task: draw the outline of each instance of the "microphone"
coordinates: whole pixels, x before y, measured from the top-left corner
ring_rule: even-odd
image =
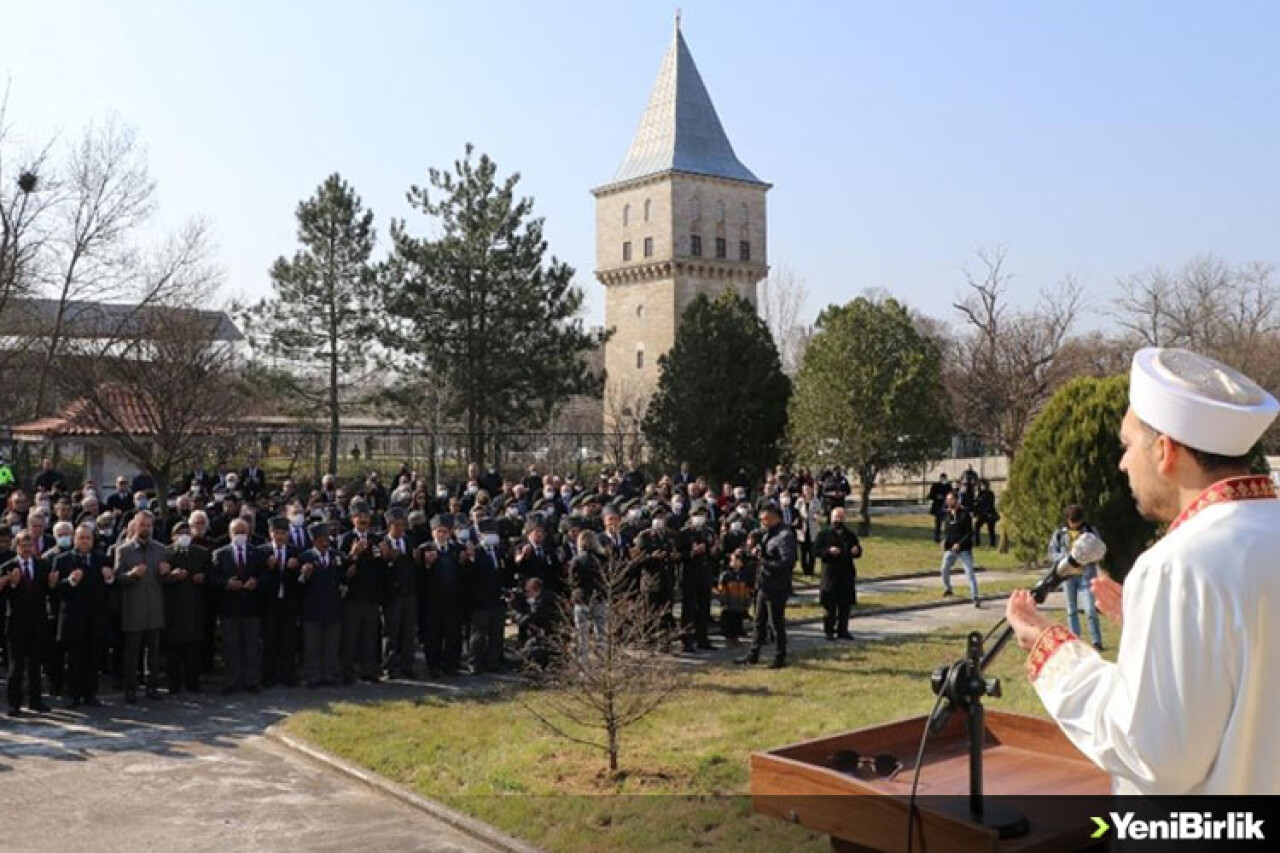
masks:
[[[1037,604],[1042,604],[1048,596],[1069,578],[1081,576],[1085,566],[1099,562],[1106,554],[1106,545],[1094,532],[1084,532],[1079,536],[1068,554],[1049,570],[1030,591]]]

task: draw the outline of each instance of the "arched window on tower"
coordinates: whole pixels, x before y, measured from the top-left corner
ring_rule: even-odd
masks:
[[[744,202],[740,206],[740,224],[745,225],[749,223],[749,209],[748,204]]]
[[[636,359],[636,370],[644,370],[644,361],[645,353],[643,344],[637,344],[635,359]]]
[[[690,202],[690,216],[691,220],[696,221],[700,219],[701,213],[701,208],[700,199],[695,195]]]
[[[718,200],[716,206],[716,220],[719,222],[725,222],[725,205],[723,200]]]
[[[646,199],[644,203],[643,216],[645,222],[650,221],[651,209],[651,200]]]
[[[630,204],[625,204],[623,209],[622,218],[622,223],[625,227],[629,225],[630,215]]]

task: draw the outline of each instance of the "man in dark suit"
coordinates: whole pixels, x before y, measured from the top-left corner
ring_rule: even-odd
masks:
[[[946,512],[946,498],[953,488],[947,476],[944,472],[936,482],[931,485],[928,495],[930,515],[934,517],[934,543],[941,543],[941,532]]]
[[[275,516],[270,521],[270,542],[263,547],[267,555],[265,571],[262,577],[263,637],[264,652],[263,679],[264,686],[269,687],[277,683],[292,686],[297,684],[297,664],[301,593],[298,582],[300,569],[300,552],[290,544],[290,521],[282,516]]]
[[[465,582],[466,608],[470,615],[470,634],[468,647],[469,669],[474,674],[500,671],[503,661],[503,638],[506,610],[504,587],[506,574],[496,522],[486,518],[479,522],[480,543],[466,569]]]
[[[247,467],[242,470],[239,485],[241,490],[247,499],[254,500],[261,496],[266,494],[266,477],[265,472],[258,464],[258,454],[249,454]]]
[[[856,600],[856,570],[854,561],[862,556],[862,549],[857,535],[846,526],[846,511],[842,506],[832,510],[830,527],[818,533],[813,547],[823,566],[820,582],[820,602],[824,609],[824,634],[827,640],[853,639],[848,630],[850,611]]]
[[[259,587],[266,560],[265,554],[249,543],[249,523],[237,517],[230,525],[231,543],[214,553],[213,586],[221,592],[221,609],[227,676],[224,693],[231,693],[244,688],[256,694],[261,688],[261,632]]]
[[[317,522],[310,526],[308,534],[314,545],[300,556],[299,586],[301,594],[300,607],[303,631],[303,677],[309,688],[337,685],[340,676],[339,656],[342,613],[341,582],[346,576],[342,554],[330,547],[330,532],[327,522]]]
[[[212,554],[208,549],[194,543],[189,523],[181,520],[172,527],[173,542],[169,549],[170,572],[161,580],[164,588],[165,622],[163,641],[169,694],[177,694],[184,687],[195,694],[201,692],[200,675],[205,623],[205,590],[209,584],[212,565]]]
[[[562,565],[554,549],[549,547],[546,540],[546,530],[542,522],[532,519],[526,525],[527,542],[518,548],[515,559],[515,571],[518,575],[521,586],[528,578],[537,577],[542,581],[543,590],[549,595],[560,595],[566,587],[562,582]]]
[[[462,547],[451,540],[452,524],[448,516],[436,515],[431,522],[433,540],[421,549],[421,556],[425,569],[425,582],[421,592],[425,601],[426,636],[425,656],[431,676],[456,675],[460,666],[464,571],[463,563],[467,553]]]
[[[41,667],[47,617],[46,600],[50,587],[56,585],[58,576],[51,574],[48,563],[36,556],[31,532],[24,530],[13,536],[16,556],[0,567],[0,588],[8,604],[8,633],[10,664],[8,680],[9,716],[20,717],[24,696],[24,678],[26,685],[25,696],[28,707],[35,712],[45,713],[51,710],[42,698]]]
[[[380,538],[371,530],[371,513],[367,503],[352,501],[353,529],[342,536],[338,547],[346,562],[341,659],[344,683],[354,683],[357,676],[369,682],[380,681],[379,635],[380,603],[382,599],[385,563],[379,555]]]
[[[61,599],[61,606],[58,636],[66,648],[68,657],[68,695],[72,709],[79,706],[102,707],[97,697],[98,665],[107,641],[109,620],[108,590],[114,581],[114,573],[104,554],[96,548],[95,530],[83,524],[74,531],[74,549],[59,556],[53,566],[59,578],[58,593]]]
[[[418,604],[417,585],[418,566],[414,556],[414,543],[408,534],[406,509],[396,506],[387,511],[388,530],[379,547],[379,553],[385,564],[386,580],[383,599],[383,616],[386,636],[384,662],[389,677],[415,678],[414,660],[416,652]]]

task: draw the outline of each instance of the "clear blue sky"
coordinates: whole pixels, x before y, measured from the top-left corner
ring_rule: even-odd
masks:
[[[1233,261],[1280,260],[1280,63],[1280,2],[1079,2],[682,2],[685,34],[740,159],[775,188],[770,193],[770,256],[809,282],[810,311],[880,286],[930,313],[953,319],[948,305],[961,288],[960,269],[976,247],[1005,243],[1021,298],[1073,271],[1099,303],[1111,296],[1116,276],[1211,250]],[[593,187],[608,179],[627,149],[670,37],[676,3],[534,2],[75,2],[6,0],[0,13],[0,71],[10,79],[10,120],[32,142],[51,132],[70,140],[86,122],[112,114],[135,127],[148,149],[166,223],[202,214],[214,224],[230,294],[265,294],[269,262],[294,248],[294,205],[335,169],[350,179],[376,213],[382,238],[390,217],[407,214],[403,191],[432,165],[448,165],[471,140],[508,171],[518,170],[547,223],[552,250],[577,268],[594,322],[602,320],[601,287],[593,280]]]

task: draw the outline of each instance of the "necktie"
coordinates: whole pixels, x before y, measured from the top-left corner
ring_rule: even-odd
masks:
[[[238,574],[242,574],[245,567],[244,551],[241,548],[237,547],[236,554]]]
[[[301,530],[295,527],[293,534],[293,539],[295,546],[300,547],[301,545]]]
[[[403,555],[405,551],[404,543],[402,538],[397,538],[395,541],[395,546],[398,554]]]
[[[287,553],[284,548],[277,549],[277,557],[279,568],[282,574],[278,587],[278,599],[283,599],[285,596],[285,591],[284,578],[283,574],[287,560]]]
[[[34,581],[34,574],[33,565],[31,560],[27,560],[25,567],[25,572],[28,582]]]

